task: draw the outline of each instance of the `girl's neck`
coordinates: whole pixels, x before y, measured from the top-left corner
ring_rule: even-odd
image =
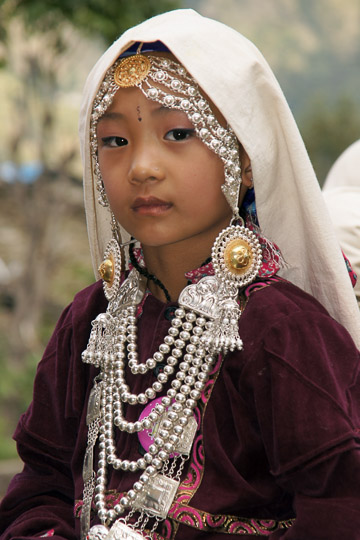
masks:
[[[154,275],[166,288],[172,301],[177,301],[181,292],[187,284],[185,273],[199,267],[209,256],[211,251],[210,247],[205,250],[194,250],[183,252],[180,246],[172,245],[167,246],[155,247],[143,246],[144,259],[148,272]],[[165,294],[161,287],[154,280],[148,280],[148,286],[153,295],[161,301],[167,301]]]

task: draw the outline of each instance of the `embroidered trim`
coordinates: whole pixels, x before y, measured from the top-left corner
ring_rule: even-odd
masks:
[[[251,284],[242,291],[242,294],[248,299],[252,293],[256,291],[264,288],[267,287],[273,283],[280,282],[284,282],[286,281],[282,278],[278,276],[272,276],[260,281],[256,281]]]
[[[205,532],[239,535],[267,536],[280,529],[289,529],[293,524],[295,519],[280,521],[259,519],[255,518],[240,518],[236,516],[218,515],[214,515],[201,510],[184,505],[177,508],[172,517],[175,521]]]
[[[169,518],[163,523],[161,533],[153,533],[153,540],[168,540],[175,537],[179,525],[182,524],[201,531],[212,533],[219,533],[237,535],[268,536],[277,530],[288,529],[294,524],[295,519],[284,520],[280,521],[256,518],[244,518],[235,516],[218,514],[212,514],[184,504],[177,503],[171,507],[169,514]],[[113,491],[107,493],[106,498],[108,508],[115,506],[123,495]],[[81,514],[82,501],[77,501],[76,506],[76,518]],[[184,499],[186,499],[186,493]]]

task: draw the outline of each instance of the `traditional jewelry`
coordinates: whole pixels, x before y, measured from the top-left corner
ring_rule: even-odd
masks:
[[[218,353],[242,348],[242,342],[238,334],[238,320],[241,313],[237,302],[238,288],[254,279],[261,263],[261,250],[255,235],[242,226],[228,226],[215,240],[212,252],[215,275],[202,278],[198,283],[187,286],[179,296],[179,305],[168,332],[158,350],[144,363],[139,363],[137,349],[136,305],[140,302],[145,290],[145,278],[134,268],[115,294],[114,262],[120,258],[112,240],[105,253],[104,276],[104,290],[109,300],[108,309],[93,321],[88,346],[82,355],[83,361],[100,368],[89,399],[87,418],[88,430],[88,441],[83,470],[84,485],[82,525],[82,537],[91,540],[104,540],[109,534],[119,538],[132,538],[128,530],[138,538],[144,538],[143,531],[150,518],[155,519],[153,530],[157,527],[158,522],[166,518],[180,481],[181,474],[189,455],[196,429],[192,415]],[[117,456],[113,427],[133,435],[150,428],[157,433],[144,456],[132,462]],[[108,466],[130,472],[143,471],[140,477],[112,510],[106,508],[105,490]],[[125,369],[126,361],[133,375],[144,375],[160,363],[165,364],[154,383],[139,394],[134,393],[126,382]],[[124,405],[146,405],[160,394],[169,380],[170,386],[165,395],[158,399],[148,414],[142,415],[137,422],[129,422],[124,415]],[[91,502],[95,492],[95,507],[103,526],[89,529]],[[100,444],[98,467],[95,475],[93,462],[94,446],[99,438]],[[134,530],[129,520],[136,510],[140,515]],[[113,524],[110,533],[108,526]],[[127,517],[121,517],[127,511]]]
[[[113,522],[129,508],[133,511],[139,508],[144,516],[165,519],[180,480],[180,476],[191,449],[194,432],[192,413],[203,390],[215,359],[202,345],[200,338],[206,328],[207,321],[202,315],[187,311],[182,308],[177,309],[169,331],[158,351],[143,364],[139,364],[137,358],[135,309],[144,291],[141,277],[134,268],[120,287],[116,298],[112,296],[106,313],[99,315],[94,322],[87,349],[83,354],[83,361],[100,367],[100,373],[94,385],[89,401],[87,418],[89,427],[88,444],[84,462],[84,500],[82,522],[83,536],[87,533],[91,503],[94,492],[97,511],[105,531],[105,525]],[[116,456],[113,426],[130,434],[137,433],[154,425],[160,423],[158,433],[147,453],[136,461],[123,460]],[[108,466],[127,471],[145,471],[133,487],[112,510],[106,510],[105,499],[106,471]],[[126,383],[124,371],[126,356],[133,374],[143,374],[152,369],[160,362],[165,362],[163,373],[159,373],[156,381],[141,394],[134,394]],[[172,380],[169,389],[148,415],[134,423],[126,420],[123,413],[123,404],[146,404],[160,393],[171,376]],[[99,463],[96,478],[93,470],[93,448],[98,437],[100,441]],[[148,498],[155,490],[160,496],[156,504]],[[89,539],[99,535],[98,528],[89,532]],[[174,455],[170,470],[168,464],[170,455]],[[188,434],[189,429],[193,434],[189,441]],[[184,446],[184,437],[188,441]]]
[[[207,99],[203,95],[199,87],[193,78],[182,65],[172,59],[150,55],[136,54],[136,55],[120,59],[114,63],[106,73],[104,79],[94,100],[90,123],[90,140],[91,150],[100,204],[108,207],[108,202],[102,179],[96,151],[98,147],[96,129],[98,121],[111,104],[118,89],[124,87],[137,86],[147,98],[157,102],[166,107],[183,111],[194,126],[195,131],[204,144],[220,157],[224,164],[224,173],[225,179],[222,190],[236,218],[238,218],[238,201],[241,179],[238,142],[235,134],[230,126],[223,127],[216,118]]]
[[[149,58],[141,54],[136,54],[136,55],[125,58],[117,65],[114,74],[114,80],[118,87],[130,87],[139,85],[148,74],[151,68],[151,63]]]
[[[215,273],[222,282],[230,282],[236,285],[237,288],[245,286],[254,280],[259,270],[262,259],[262,252],[260,244],[255,234],[243,225],[231,225],[220,233],[215,241],[212,250],[212,260]]]
[[[114,239],[111,239],[107,247],[104,256],[104,260],[99,267],[98,272],[103,281],[103,285],[104,293],[108,301],[111,301],[116,295],[119,288],[121,276],[121,254],[118,242]]]

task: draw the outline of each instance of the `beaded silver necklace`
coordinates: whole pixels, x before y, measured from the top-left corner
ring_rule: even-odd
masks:
[[[86,531],[85,515],[95,490],[95,504],[103,529],[95,528],[90,534],[108,533],[106,526],[130,508],[129,519],[135,510],[140,510],[143,518],[140,530],[145,526],[149,517],[155,517],[155,524],[166,516],[176,491],[185,462],[189,455],[197,426],[192,414],[204,388],[216,356],[208,352],[203,346],[202,337],[208,325],[208,319],[201,314],[181,308],[181,298],[168,332],[157,352],[143,364],[138,363],[135,306],[129,299],[137,298],[142,284],[140,274],[134,269],[121,287],[116,301],[110,302],[106,314],[100,314],[94,322],[88,346],[83,355],[83,361],[101,368],[90,397],[87,418],[89,427],[88,446],[84,463],[84,477],[86,481],[82,522]],[[117,458],[114,436],[114,426],[130,434],[138,433],[158,424],[157,434],[145,455],[134,462]],[[105,503],[105,490],[108,465],[118,470],[134,472],[144,471],[129,491],[113,509],[107,510]],[[125,365],[126,359],[133,374],[145,374],[160,362],[165,364],[163,372],[158,374],[157,380],[141,394],[132,393],[125,379]],[[156,397],[171,378],[171,384],[165,395],[148,415],[134,423],[126,420],[123,413],[123,403],[144,405]],[[95,481],[92,460],[94,445],[98,437],[100,442],[98,469]],[[153,495],[155,489],[159,494],[155,503]]]
[[[247,270],[234,275],[234,269],[240,266],[231,259],[239,247],[238,238],[232,238],[234,226],[220,233],[213,247],[212,254],[215,275],[202,278],[198,283],[189,285],[180,293],[179,305],[167,334],[156,352],[143,363],[139,363],[137,349],[136,307],[143,297],[145,286],[144,278],[134,268],[120,286],[118,269],[121,265],[121,255],[118,243],[112,239],[107,250],[106,264],[112,267],[112,279],[104,280],[104,291],[109,301],[107,311],[97,316],[93,323],[88,345],[82,356],[83,361],[100,368],[90,395],[87,415],[88,431],[88,443],[83,467],[84,496],[81,520],[82,536],[92,540],[102,540],[109,535],[109,525],[115,522],[111,529],[117,532],[117,538],[143,538],[143,532],[149,520],[154,518],[153,529],[166,517],[176,492],[185,463],[188,458],[197,427],[193,413],[218,354],[242,348],[242,342],[238,334],[239,307],[236,301],[239,285],[245,285],[254,279],[261,263],[261,250],[257,239],[253,233],[243,227],[243,238],[247,238],[252,261],[246,260]],[[131,435],[156,426],[157,433],[145,456],[133,461],[117,457],[114,430],[118,429]],[[132,487],[114,508],[107,509],[105,499],[108,466],[118,470],[133,472],[143,471]],[[134,375],[143,375],[160,363],[165,364],[163,372],[159,373],[155,382],[141,393],[135,394],[126,382],[125,371],[126,362]],[[135,422],[127,421],[124,415],[123,405],[145,405],[163,391],[164,385],[170,381],[170,388],[148,415]],[[96,509],[102,525],[92,527],[89,532],[91,503],[94,493]],[[99,460],[96,476],[93,470],[94,446],[99,439]],[[140,514],[135,526],[129,522],[137,510]],[[227,274],[232,274],[232,284],[228,283]],[[126,511],[128,516],[120,518]]]

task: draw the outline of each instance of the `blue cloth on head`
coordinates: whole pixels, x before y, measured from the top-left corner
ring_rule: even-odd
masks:
[[[250,188],[252,189],[248,189],[245,196],[242,204],[241,209],[244,218],[248,214],[251,218],[252,222],[258,225],[258,220],[257,216],[255,196],[255,192],[254,188]]]
[[[168,48],[160,41],[154,41],[156,42],[143,43],[142,47],[140,52],[144,53],[145,52],[170,52]],[[121,54],[119,58],[122,58],[136,54],[140,44],[140,42],[135,42],[135,43],[131,45],[128,49]]]

